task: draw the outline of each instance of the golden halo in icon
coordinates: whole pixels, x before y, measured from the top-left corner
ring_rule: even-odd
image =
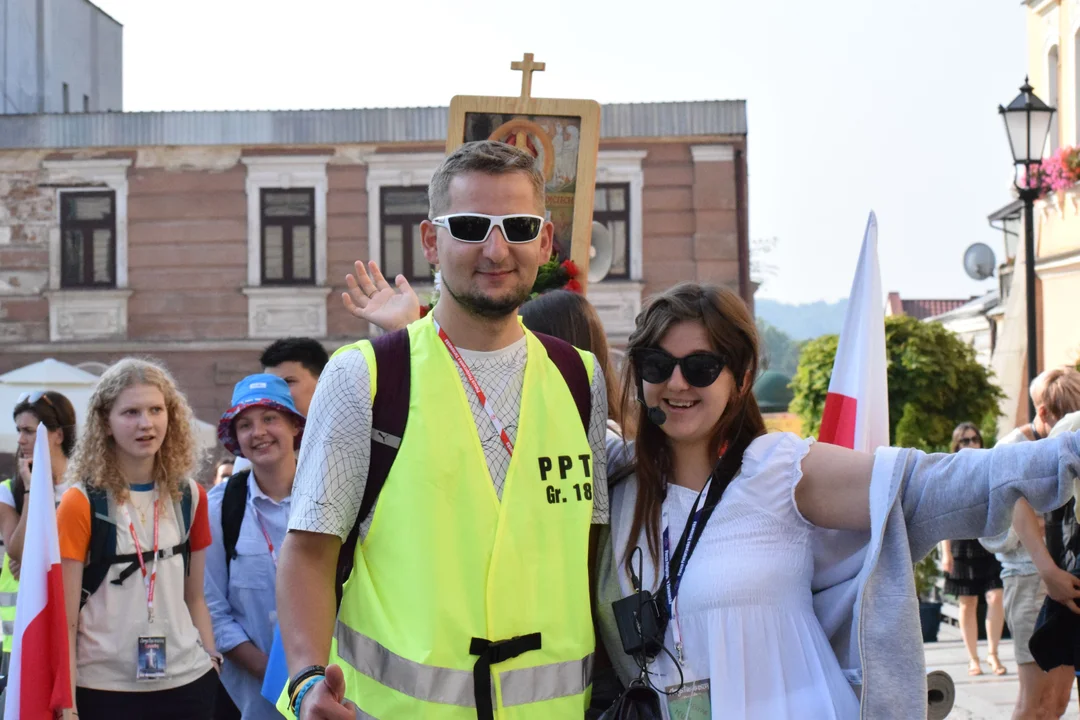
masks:
[[[512,145],[528,152],[538,159],[542,159],[542,171],[546,182],[551,180],[554,169],[555,159],[555,150],[551,140],[541,126],[525,118],[515,118],[501,125],[491,133],[488,140],[502,142]]]

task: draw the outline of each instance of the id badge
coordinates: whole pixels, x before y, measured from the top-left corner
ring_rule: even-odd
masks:
[[[162,636],[144,636],[138,638],[137,661],[137,671],[136,680],[152,680],[166,677],[166,638]]]
[[[710,679],[686,682],[680,690],[677,686],[668,687],[666,692],[670,693],[667,697],[668,716],[670,720],[711,720]]]

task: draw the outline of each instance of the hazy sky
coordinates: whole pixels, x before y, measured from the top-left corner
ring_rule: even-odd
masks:
[[[728,99],[749,101],[750,237],[779,239],[767,262],[777,269],[758,295],[793,302],[840,299],[848,292],[868,211],[878,214],[883,285],[908,297],[964,297],[991,289],[995,280],[975,284],[962,271],[962,253],[971,242],[986,241],[1002,257],[1001,235],[989,228],[985,216],[1010,200],[1011,161],[997,105],[1013,99],[1025,73],[1025,10],[1014,0],[837,0],[821,3],[798,0],[650,0],[549,0],[538,5],[460,0],[335,1],[219,0],[94,0],[124,25],[124,102],[126,110],[285,109],[446,105],[454,94],[517,95],[521,76],[507,67],[526,50],[548,66],[534,78],[533,96],[593,98],[603,103]]]

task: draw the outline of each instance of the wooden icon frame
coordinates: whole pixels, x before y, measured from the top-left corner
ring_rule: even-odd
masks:
[[[508,116],[526,121],[537,119],[545,120],[572,119],[577,120],[578,144],[574,181],[572,221],[570,225],[570,258],[579,269],[578,281],[584,293],[587,289],[600,128],[600,104],[594,101],[585,100],[481,96],[454,96],[450,103],[446,152],[451,153],[469,140],[486,138],[466,138],[469,115]],[[551,198],[549,194],[548,211],[552,210]]]

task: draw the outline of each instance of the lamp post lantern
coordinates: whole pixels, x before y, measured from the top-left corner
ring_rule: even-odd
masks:
[[[1038,374],[1038,346],[1036,322],[1035,263],[1034,236],[1034,202],[1039,194],[1039,188],[1031,186],[1034,168],[1040,163],[1055,111],[1033,93],[1033,89],[1026,78],[1019,95],[1006,107],[998,106],[1004,122],[1016,170],[1015,186],[1024,205],[1025,235],[1025,266],[1027,345],[1027,362],[1029,386]],[[1034,421],[1035,415],[1034,405],[1028,392],[1029,422]],[[1021,182],[1021,168],[1023,168],[1023,182]]]

